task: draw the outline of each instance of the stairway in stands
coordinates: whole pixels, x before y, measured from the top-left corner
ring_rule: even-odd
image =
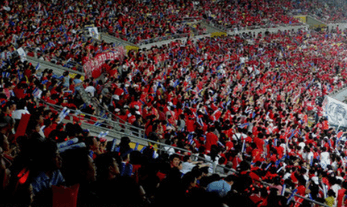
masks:
[[[206,27],[207,31],[207,32],[211,34],[212,33],[219,32],[223,32],[227,33],[227,31],[226,31],[218,26],[219,25],[213,25],[213,23],[209,23],[205,20],[202,20],[201,23],[202,26]]]

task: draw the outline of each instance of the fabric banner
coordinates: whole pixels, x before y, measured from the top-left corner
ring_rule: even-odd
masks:
[[[89,36],[95,38],[96,39],[100,39],[100,34],[98,32],[98,28],[96,27],[90,27],[88,28],[89,34]]]
[[[211,33],[211,37],[216,37],[227,36],[227,33],[223,32],[213,32],[215,33]]]
[[[339,101],[328,96],[325,96],[325,98],[322,105],[323,111],[323,115],[327,117],[328,117],[328,121],[330,126],[334,126],[347,127],[347,104],[345,104]]]
[[[79,184],[76,184],[70,187],[60,186],[52,186],[53,196],[53,207],[65,207],[67,206],[72,207],[76,207],[79,188]]]
[[[19,124],[16,131],[15,138],[15,139],[19,137],[20,136],[24,136],[26,132],[27,126],[30,119],[31,114],[22,114],[21,117]]]
[[[101,53],[95,56],[94,59],[87,61],[83,66],[86,78],[91,78],[89,77],[98,78],[102,73],[102,66],[105,62],[106,60],[110,60],[110,61],[114,60],[118,60],[122,61],[124,57],[125,53],[125,49],[121,46],[110,52]]]
[[[17,52],[20,57],[21,61],[23,62],[27,60],[27,56],[25,51],[24,51],[22,47],[18,49],[17,48]]]
[[[133,50],[138,51],[139,49],[139,47],[128,45],[126,46],[125,46],[127,54],[130,50]]]

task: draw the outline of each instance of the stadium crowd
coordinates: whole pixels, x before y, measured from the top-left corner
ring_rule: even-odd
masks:
[[[227,37],[210,37],[194,40],[188,37],[186,41],[173,41],[167,45],[129,52],[123,60],[107,61],[102,67],[106,75],[100,79],[78,76],[70,77],[67,71],[60,78],[50,70],[41,70],[18,57],[7,55],[15,49],[25,45],[39,50],[46,61],[56,56],[66,61],[72,58],[82,64],[85,56],[91,57],[102,51],[115,49],[113,44],[96,43],[79,33],[85,25],[93,23],[102,28],[104,15],[112,15],[112,9],[133,15],[114,19],[116,23],[129,25],[130,36],[142,36],[135,33],[134,22],[144,21],[142,29],[152,36],[171,29],[165,18],[175,19],[174,10],[178,10],[186,17],[199,17],[204,10],[195,10],[196,5],[180,2],[176,4],[152,1],[151,3],[123,2],[100,4],[96,1],[89,1],[87,5],[77,1],[65,2],[5,1],[2,13],[1,53],[0,104],[0,144],[1,150],[0,169],[0,202],[2,206],[71,206],[77,202],[77,206],[153,206],[175,205],[222,206],[308,206],[307,201],[293,196],[290,192],[333,206],[344,206],[346,198],[346,135],[337,129],[329,127],[328,121],[322,116],[322,102],[318,99],[344,87],[346,83],[346,51],[345,32],[335,28],[331,31],[281,31],[256,35],[251,32]],[[117,147],[102,136],[94,137],[79,124],[87,120],[73,113],[63,115],[54,109],[46,106],[44,102],[80,110],[87,117],[96,111],[94,107],[84,103],[78,92],[81,87],[120,120],[134,126],[133,134],[139,133],[135,127],[144,129],[146,138],[167,144],[164,152],[158,151],[151,144],[143,149],[130,148],[130,137],[123,137]],[[172,9],[170,14],[161,13],[156,11],[167,7]],[[152,15],[146,19],[136,9]],[[274,14],[280,22],[290,20]],[[32,16],[26,16],[20,13],[31,12]],[[94,124],[99,121],[95,119],[87,122]],[[250,10],[255,6],[243,4]],[[160,16],[151,19],[154,13]],[[67,123],[71,116],[73,123]],[[181,16],[173,22],[182,20]],[[208,5],[204,0],[201,5]]]
[[[21,47],[31,51],[28,55],[32,56],[37,52],[38,58],[62,65],[69,66],[69,62],[76,62],[81,66],[86,55],[86,50],[91,50],[94,55],[111,49],[114,45],[96,41],[84,35],[84,27],[93,25],[106,32],[116,37],[135,43],[150,39],[159,40],[158,38],[180,34],[189,35],[192,31],[196,34],[204,34],[207,30],[198,22],[203,18],[228,28],[243,28],[247,26],[264,25],[270,22],[271,27],[280,24],[293,24],[299,21],[285,14],[292,9],[301,8],[303,13],[316,13],[314,8],[325,8],[323,2],[303,1],[291,4],[291,2],[271,3],[267,1],[259,1],[251,3],[244,1],[238,1],[234,4],[222,1],[196,1],[192,2],[178,1],[167,2],[159,1],[118,1],[114,2],[109,1],[105,4],[100,4],[96,1],[88,1],[86,5],[79,1],[66,1],[62,2],[54,1],[30,1],[4,1],[1,18],[2,22],[0,35],[2,51],[6,51],[1,57],[5,58],[10,57],[12,52]],[[329,11],[330,19],[337,21],[344,21],[343,10],[345,3],[336,4],[324,10]]]
[[[316,18],[324,22],[325,23],[339,23],[346,22],[347,18],[344,12],[347,6],[346,2],[339,0],[328,1],[320,0],[316,0],[312,1],[296,1],[292,6],[292,11],[294,11],[300,14],[305,14],[312,15]]]
[[[224,28],[231,29],[251,28],[253,26],[258,26],[275,27],[276,25],[283,24],[289,25],[290,24],[299,23],[299,21],[293,17],[286,14],[292,9],[293,2],[289,1],[251,1],[243,0],[241,1],[218,1],[212,2],[205,14],[208,19],[215,23],[224,27]]]

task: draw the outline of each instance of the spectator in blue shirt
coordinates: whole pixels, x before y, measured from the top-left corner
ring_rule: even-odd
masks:
[[[43,204],[51,203],[52,194],[51,189],[53,185],[61,185],[65,183],[65,180],[60,170],[62,166],[62,160],[58,151],[56,143],[50,139],[46,139],[45,141],[37,143],[37,149],[33,156],[33,166],[30,172],[31,176],[33,176],[31,183],[34,195],[35,195],[34,200],[36,203]]]
[[[207,192],[213,192],[217,193],[220,197],[222,197],[226,196],[229,191],[230,191],[232,186],[234,182],[233,179],[233,175],[230,175],[225,178],[217,181],[215,181],[209,184],[206,189]]]

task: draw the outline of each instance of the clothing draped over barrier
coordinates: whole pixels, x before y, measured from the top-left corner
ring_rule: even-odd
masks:
[[[339,101],[328,96],[325,96],[325,98],[323,102],[323,106],[324,116],[325,116],[329,119],[328,120],[330,126],[347,127],[347,104],[345,104]]]

